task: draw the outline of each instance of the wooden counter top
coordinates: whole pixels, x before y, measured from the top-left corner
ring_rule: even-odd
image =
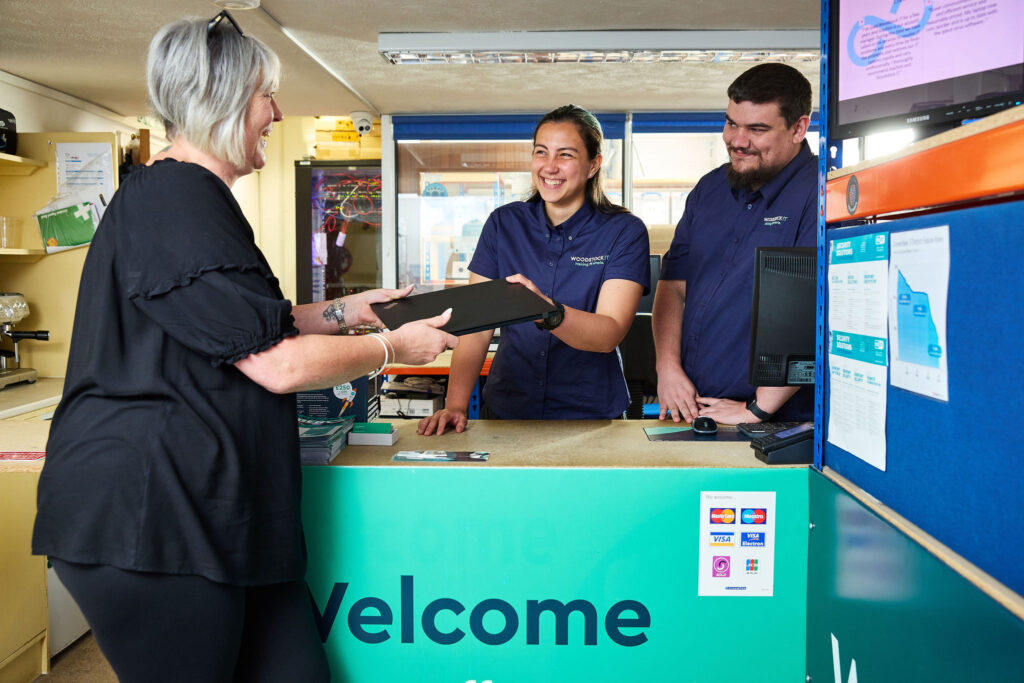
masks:
[[[655,420],[551,421],[471,420],[465,432],[426,437],[416,434],[417,420],[394,420],[400,438],[393,446],[348,446],[332,461],[331,466],[395,466],[542,467],[583,467],[606,468],[637,467],[702,467],[759,468],[770,467],[757,459],[748,441],[648,441],[643,427],[671,426],[672,423]],[[488,451],[490,455],[487,463],[392,462],[392,456],[400,450]]]
[[[668,425],[657,420],[555,421],[525,421],[483,420],[471,421],[467,430],[461,434],[450,432],[440,436],[421,436],[416,434],[417,420],[395,420],[399,438],[393,446],[348,446],[332,461],[331,466],[380,466],[423,467],[451,466],[486,467],[699,468],[715,467],[732,468],[803,467],[807,465],[769,466],[756,459],[748,441],[649,441],[642,428]],[[0,421],[0,444],[3,450],[31,451],[44,449],[50,425],[48,421]],[[393,462],[392,457],[400,450],[432,450],[478,450],[490,452],[489,460],[484,463]],[[0,461],[0,471],[41,469],[43,460],[33,461]]]
[[[0,420],[49,406],[56,406],[62,395],[64,381],[63,378],[42,378],[33,383],[26,383],[8,386],[0,391]]]

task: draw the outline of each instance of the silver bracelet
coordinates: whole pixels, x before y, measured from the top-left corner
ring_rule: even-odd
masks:
[[[345,322],[344,318],[345,302],[340,298],[336,298],[323,312],[324,319],[328,321],[334,321],[338,327],[339,334],[348,334],[348,328]]]
[[[372,333],[366,336],[375,338],[378,343],[380,343],[384,351],[384,359],[380,366],[369,374],[370,379],[376,377],[382,373],[385,368],[389,365],[389,352],[388,345],[390,342],[382,335],[378,333]]]

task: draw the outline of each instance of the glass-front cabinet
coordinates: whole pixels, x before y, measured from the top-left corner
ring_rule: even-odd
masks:
[[[324,161],[298,161],[296,165],[296,225],[298,266],[296,275],[298,303],[326,301],[353,293],[382,286],[382,178],[380,162]]]

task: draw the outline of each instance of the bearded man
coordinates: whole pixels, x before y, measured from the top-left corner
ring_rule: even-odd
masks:
[[[657,361],[660,419],[691,422],[698,414],[728,424],[781,420],[809,420],[813,414],[813,387],[752,387],[748,381],[748,369],[755,247],[816,245],[817,211],[817,159],[805,140],[811,109],[811,85],[803,75],[788,65],[767,62],[745,71],[729,86],[723,138],[731,161],[703,176],[687,198],[685,210],[663,263],[653,309],[653,327]]]

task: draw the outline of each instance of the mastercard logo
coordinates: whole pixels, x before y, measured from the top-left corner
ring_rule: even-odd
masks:
[[[736,518],[735,509],[731,508],[713,508],[710,512],[710,522],[713,524],[730,524],[734,523]]]

